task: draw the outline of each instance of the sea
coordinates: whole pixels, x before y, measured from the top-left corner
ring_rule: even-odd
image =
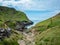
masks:
[[[35,24],[31,25],[33,26],[38,23],[45,20],[54,16],[58,13],[60,12],[54,11],[32,11],[26,10],[28,11],[24,11],[27,16],[29,19],[30,20]],[[30,27],[31,27],[31,26],[30,25]]]

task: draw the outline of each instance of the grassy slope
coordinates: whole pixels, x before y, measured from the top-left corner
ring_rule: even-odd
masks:
[[[6,38],[2,41],[0,41],[0,45],[19,45],[18,42],[18,38],[19,40],[23,39],[23,37],[22,33],[19,32],[14,30],[9,38]]]
[[[43,31],[52,27],[57,26],[59,25],[60,27],[60,13],[55,16],[44,21],[38,23],[34,26],[40,31]]]
[[[12,22],[17,21],[25,21],[23,20],[29,21],[29,20],[24,12],[18,11],[17,11],[13,8],[11,8],[0,6],[0,28],[1,26],[4,22],[8,20],[12,20]],[[2,41],[0,41],[0,45],[18,45],[17,41],[18,39],[22,39],[23,37],[21,33],[17,31],[13,30],[11,36],[8,38],[6,38]],[[3,27],[3,26],[2,25],[2,27]]]
[[[49,25],[51,23],[51,19],[53,24],[54,23],[59,22],[60,17],[60,13],[55,16],[51,18],[41,22],[36,24],[36,26],[40,26]]]
[[[2,24],[4,23],[5,21],[11,20],[12,21],[12,23],[16,23],[16,21],[24,21],[25,20],[25,21],[29,21],[29,19],[27,18],[26,14],[23,12],[22,11],[16,11],[14,8],[3,7],[3,6],[0,6],[0,28]],[[10,26],[13,27],[13,26]],[[13,24],[12,25],[13,25]]]
[[[35,25],[37,26],[35,26],[40,33],[41,34],[37,34],[35,39],[36,45],[60,45],[60,13],[55,16],[49,19],[44,21],[37,24]]]
[[[4,21],[9,20],[14,20],[12,21],[17,20],[21,21],[24,20],[28,20],[28,18],[27,18],[25,13],[20,11],[17,11],[13,8],[11,8],[0,6],[0,20]]]

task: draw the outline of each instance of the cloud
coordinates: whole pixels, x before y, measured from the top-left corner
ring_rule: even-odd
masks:
[[[47,10],[53,10],[51,11],[56,10],[60,10],[60,6],[59,3],[60,5],[60,0],[0,0],[0,5],[4,6],[13,7],[17,9],[18,10],[41,10],[39,11],[44,10],[42,11]]]
[[[3,0],[5,1],[1,0],[0,3],[2,3],[2,6],[6,6],[15,7],[19,7],[17,8],[22,7],[19,9],[26,8],[24,9],[29,9],[31,4],[32,4],[32,1],[30,0],[22,0],[18,1],[14,0],[16,1],[12,0],[7,1]]]

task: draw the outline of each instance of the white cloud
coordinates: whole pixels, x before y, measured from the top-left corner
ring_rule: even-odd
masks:
[[[2,0],[0,0],[0,1],[4,1]]]
[[[0,1],[2,2],[2,6],[11,6],[16,8],[17,6],[18,8],[21,7],[20,9],[26,10],[24,9],[30,9],[32,4],[33,4],[33,1],[31,0],[23,0],[17,1],[11,0],[9,1]]]
[[[8,6],[13,7],[17,9],[26,10],[60,10],[60,4],[59,6],[60,2],[59,4],[60,1],[58,0],[18,0],[20,1],[12,0],[7,0],[9,1],[6,0],[2,1],[4,0],[0,0],[0,4],[1,2],[3,6]]]

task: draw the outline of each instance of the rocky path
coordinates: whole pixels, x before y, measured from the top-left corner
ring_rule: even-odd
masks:
[[[35,45],[34,38],[34,33],[28,32],[30,33],[23,32],[23,40],[18,40],[19,45]]]

